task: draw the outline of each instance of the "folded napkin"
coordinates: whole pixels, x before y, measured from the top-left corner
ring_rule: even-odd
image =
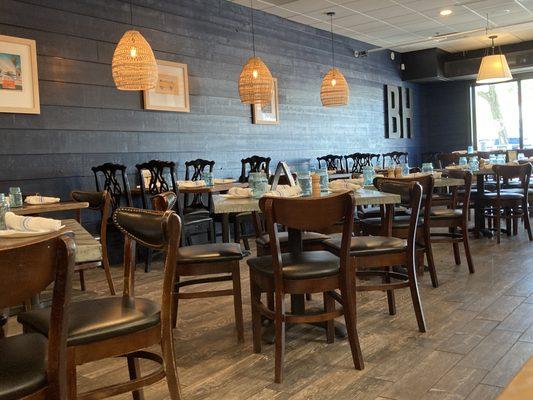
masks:
[[[233,187],[229,189],[228,194],[229,196],[237,198],[250,198],[252,195],[252,189],[250,188]]]
[[[232,178],[214,178],[213,181],[216,184],[221,184],[232,183],[236,181]]]
[[[54,197],[49,197],[43,196],[36,195],[32,196],[28,196],[25,198],[25,202],[31,205],[46,204],[51,204],[60,202],[60,198]]]
[[[10,211],[5,214],[5,220],[6,226],[8,230],[25,231],[39,232],[46,231],[56,231],[62,228],[61,221],[47,218],[37,217],[19,216]]]
[[[206,185],[204,180],[198,180],[196,181],[178,181],[177,183],[178,187],[190,188],[199,187],[205,187]]]
[[[448,165],[450,166],[446,166],[445,169],[452,170],[464,170],[469,168],[469,166],[467,165]]]
[[[268,192],[263,196],[276,197],[297,197],[301,194],[302,190],[299,186],[279,185],[278,185],[276,189]]]
[[[340,180],[336,180],[329,183],[329,188],[332,190],[341,190],[345,189],[350,190],[357,190],[361,188],[362,186],[363,181],[359,179],[342,179]]]

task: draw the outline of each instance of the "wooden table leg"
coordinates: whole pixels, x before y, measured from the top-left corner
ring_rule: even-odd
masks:
[[[222,215],[222,240],[225,244],[230,242],[230,232],[229,215],[230,214],[226,213]]]

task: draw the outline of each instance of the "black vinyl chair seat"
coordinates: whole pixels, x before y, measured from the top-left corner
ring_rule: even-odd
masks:
[[[285,253],[281,255],[283,268],[283,278],[290,280],[300,280],[324,278],[330,276],[334,276],[339,273],[340,265],[340,259],[331,253],[326,251],[307,251],[297,255],[293,255],[290,253]],[[270,255],[248,259],[247,262],[250,268],[256,272],[273,278],[274,274],[273,269],[272,257]]]
[[[398,229],[408,229],[410,221],[410,215],[395,215],[392,223],[392,227]],[[368,218],[361,221],[360,223],[375,226],[379,226],[383,223],[381,218]],[[417,227],[423,227],[423,218],[419,218]]]
[[[178,263],[185,263],[190,264],[195,263],[218,262],[225,262],[235,260],[241,260],[243,256],[240,244],[234,243],[215,243],[211,244],[195,245],[191,246],[181,247],[178,252]]]
[[[19,399],[36,392],[47,385],[46,367],[47,339],[43,336],[37,333],[27,334],[14,336],[0,339],[0,400],[12,400]]]
[[[432,209],[430,215],[431,219],[454,219],[461,218],[462,216],[462,211],[463,210],[459,209],[435,208],[437,209]]]
[[[520,200],[524,198],[524,195],[520,193],[508,192],[502,192],[504,191],[500,192],[500,198],[503,200]],[[490,193],[486,193],[485,196],[486,199],[495,201],[498,195],[495,191]]]
[[[69,315],[69,324],[67,346],[86,344],[143,330],[156,325],[160,322],[160,305],[150,300],[142,298],[132,298],[126,300],[122,297],[106,297],[108,298],[95,299],[71,303]],[[50,314],[50,309],[38,309],[23,313],[18,316],[19,322],[35,331],[47,336],[49,328]]]
[[[302,232],[302,241],[307,244],[312,243],[319,243],[330,238],[329,236],[322,234],[314,232]],[[265,233],[256,239],[256,243],[263,246],[270,246],[270,240],[269,235]],[[288,244],[288,232],[279,232],[278,237],[280,244]]]
[[[350,249],[350,255],[355,257],[360,256],[364,256],[386,254],[399,252],[405,250],[407,246],[407,240],[392,237],[376,236],[359,236],[351,238]],[[336,254],[341,248],[341,238],[339,237],[324,242],[325,247],[330,249]]]

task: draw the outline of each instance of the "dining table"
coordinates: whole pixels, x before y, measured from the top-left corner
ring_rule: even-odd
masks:
[[[215,214],[222,214],[223,239],[229,241],[229,214],[234,213],[243,213],[248,212],[252,213],[257,237],[262,233],[259,226],[257,214],[261,212],[259,205],[259,199],[249,198],[236,198],[226,195],[213,195],[213,210]],[[378,205],[384,205],[386,208],[386,220],[383,235],[392,236],[392,218],[394,205],[401,202],[401,198],[399,195],[382,192],[372,189],[363,188],[353,191],[355,202],[355,206]],[[288,238],[290,251],[296,253],[303,252],[302,231],[288,227]],[[293,294],[291,297],[291,313],[297,315],[302,315],[306,313],[305,308],[305,295]],[[347,335],[345,326],[336,321],[335,326],[335,332],[337,336],[343,338]],[[266,342],[272,343],[274,339],[274,334],[273,329],[266,329],[263,338]],[[330,196],[336,194],[329,192],[323,192],[318,197]]]
[[[76,221],[81,222],[81,210],[85,209],[89,207],[89,202],[65,201],[61,201],[56,203],[38,204],[33,205],[24,203],[22,207],[14,207],[9,210],[17,215],[24,216],[39,215],[47,213],[59,212],[72,211],[76,211]]]

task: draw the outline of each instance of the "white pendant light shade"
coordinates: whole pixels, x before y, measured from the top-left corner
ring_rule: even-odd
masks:
[[[483,57],[477,78],[476,82],[480,84],[489,83],[496,83],[508,81],[513,79],[511,72],[506,59],[505,55],[501,54],[494,54]]]
[[[122,37],[117,45],[112,60],[112,74],[116,87],[120,90],[146,90],[153,89],[156,85],[158,77],[158,70],[156,61],[152,50],[149,44],[139,31],[133,30],[128,30]]]
[[[326,107],[344,106],[348,104],[349,100],[349,86],[343,74],[336,68],[332,68],[325,76],[322,82],[320,94],[322,105]]]
[[[270,103],[272,99],[273,89],[273,78],[266,64],[258,57],[251,57],[244,66],[241,72],[238,84],[239,95],[242,102],[246,104],[256,104],[265,105]]]

